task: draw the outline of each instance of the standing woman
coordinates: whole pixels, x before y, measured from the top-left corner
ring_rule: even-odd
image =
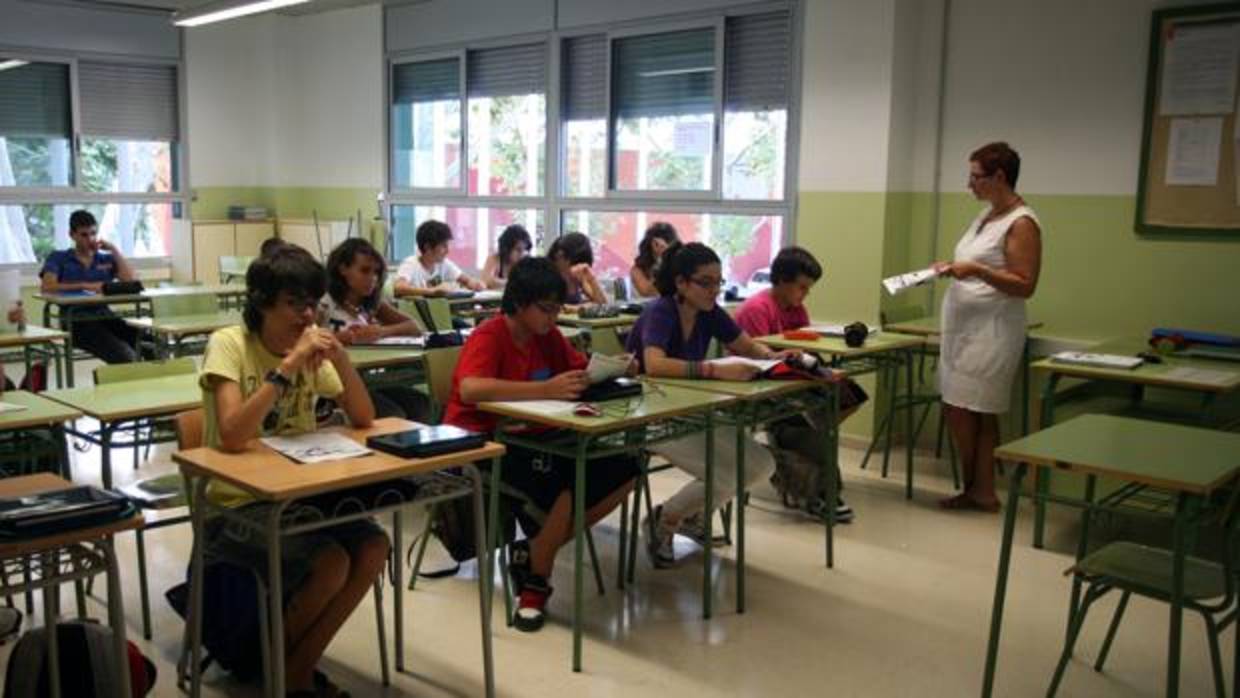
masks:
[[[659,261],[664,251],[673,243],[679,242],[677,231],[670,223],[660,221],[654,223],[647,228],[639,247],[639,252],[630,271],[630,279],[636,295],[646,298],[658,297],[659,293],[655,283]]]
[[[969,188],[976,198],[988,204],[967,229],[955,248],[954,261],[935,263],[936,271],[953,278],[942,304],[942,339],[939,372],[940,389],[949,426],[963,464],[965,492],[941,501],[943,508],[997,511],[999,507],[994,478],[994,453],[999,437],[998,414],[1008,411],[1011,387],[1022,360],[1027,328],[1025,301],[1033,295],[1039,278],[1041,259],[1041,229],[1035,214],[1015,191],[1020,165],[1019,155],[1003,141],[982,146],[970,155]]]
[[[515,264],[528,255],[533,246],[531,237],[526,229],[518,224],[511,224],[504,229],[498,240],[497,253],[489,256],[484,266],[482,274],[482,279],[488,289],[501,289],[505,286],[509,272]]]

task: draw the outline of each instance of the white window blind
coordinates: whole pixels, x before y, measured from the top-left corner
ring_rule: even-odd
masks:
[[[178,141],[179,135],[177,75],[175,66],[80,61],[78,67],[81,119],[81,132],[86,135],[138,141]]]
[[[727,19],[725,35],[725,109],[729,111],[768,111],[786,107],[788,103],[792,32],[791,17],[789,11],[731,17]]]
[[[545,42],[470,51],[467,62],[467,88],[469,97],[498,97],[544,93],[546,89],[547,51]]]

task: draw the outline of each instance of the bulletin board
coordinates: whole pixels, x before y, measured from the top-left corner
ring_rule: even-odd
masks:
[[[1240,5],[1232,3],[1157,10],[1152,19],[1135,228],[1141,234],[1181,234],[1224,237],[1240,234],[1240,180],[1237,176],[1240,157],[1240,123],[1237,119],[1237,101],[1240,97]]]

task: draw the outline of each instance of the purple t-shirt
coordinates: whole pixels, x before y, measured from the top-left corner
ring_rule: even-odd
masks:
[[[691,361],[700,361],[705,359],[711,340],[715,339],[727,346],[741,335],[741,329],[722,307],[717,305],[709,311],[698,311],[689,339],[685,339],[681,331],[676,301],[673,296],[663,296],[647,304],[629,334],[626,350],[635,354],[644,372],[644,348],[649,346],[662,348],[669,358]]]

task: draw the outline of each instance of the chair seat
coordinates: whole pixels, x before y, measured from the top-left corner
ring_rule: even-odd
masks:
[[[1084,558],[1074,569],[1087,577],[1104,577],[1116,580],[1121,587],[1133,586],[1135,591],[1148,590],[1170,596],[1172,584],[1172,554],[1169,550],[1127,542],[1115,542],[1107,545]],[[1223,567],[1216,563],[1186,555],[1184,563],[1184,594],[1186,599],[1207,600],[1223,596],[1226,590]]]
[[[145,509],[169,509],[188,506],[183,477],[178,473],[171,473],[166,475],[142,480],[120,488],[125,495],[136,502],[139,506]]]

